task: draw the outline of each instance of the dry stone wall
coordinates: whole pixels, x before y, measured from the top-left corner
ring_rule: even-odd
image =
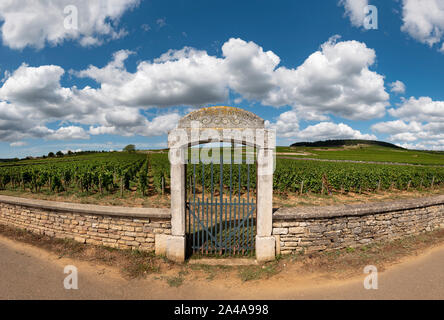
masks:
[[[69,238],[79,242],[105,246],[122,249],[136,249],[146,251],[153,251],[157,246],[165,246],[165,237],[171,233],[170,213],[168,209],[108,207],[69,203],[65,203],[0,196],[0,224],[7,225],[27,230],[34,233],[59,238]],[[165,248],[156,248],[161,252]]]
[[[276,250],[278,254],[307,253],[339,249],[349,247],[358,247],[378,241],[392,240],[433,230],[444,228],[444,196],[411,200],[406,200],[359,205],[304,208],[288,208],[277,210],[273,217],[273,234],[276,239]]]
[[[444,194],[437,197],[357,205],[302,208],[285,208],[277,210],[273,215],[273,235],[276,240],[276,254],[306,253],[332,250],[350,247],[357,247],[379,241],[391,240],[444,228]],[[80,242],[122,249],[134,249],[148,251],[154,250],[159,254],[165,254],[168,236],[171,235],[171,220],[170,209],[112,207],[47,201],[0,196],[0,224],[7,225],[28,230],[34,233],[59,238],[68,238]]]

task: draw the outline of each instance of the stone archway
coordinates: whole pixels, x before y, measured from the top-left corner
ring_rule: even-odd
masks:
[[[169,152],[171,167],[171,222],[172,232],[167,241],[167,257],[174,261],[181,262],[185,260],[186,241],[185,237],[186,191],[186,166],[188,155],[188,148],[202,143],[227,142],[253,146],[256,148],[257,169],[257,218],[255,250],[257,261],[269,261],[275,258],[275,239],[272,235],[272,225],[273,181],[275,141],[275,134],[273,130],[265,129],[264,120],[252,113],[239,108],[229,107],[209,107],[192,112],[180,120],[177,128],[171,131],[168,136]]]

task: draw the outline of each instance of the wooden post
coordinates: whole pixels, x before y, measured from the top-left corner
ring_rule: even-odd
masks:
[[[304,181],[301,182],[300,195],[304,194],[303,193],[304,183]]]
[[[162,194],[163,195],[164,195],[165,187],[165,179],[162,175],[161,182],[161,186],[162,192],[161,190]]]
[[[101,177],[99,174],[99,188],[100,194],[103,194],[102,185]]]

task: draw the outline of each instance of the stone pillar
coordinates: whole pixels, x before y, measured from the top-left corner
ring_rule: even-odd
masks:
[[[186,244],[185,239],[185,191],[185,165],[183,160],[184,158],[184,149],[180,148],[172,148],[170,151],[170,160],[173,156],[175,161],[171,161],[170,177],[171,185],[171,236],[168,237],[166,253],[168,258],[176,262],[185,262],[185,249]]]
[[[257,224],[256,247],[256,257],[259,262],[271,261],[275,259],[275,239],[272,235],[272,223],[273,201],[273,182],[274,160],[274,149],[262,148],[258,150],[257,166],[258,164],[257,177]]]

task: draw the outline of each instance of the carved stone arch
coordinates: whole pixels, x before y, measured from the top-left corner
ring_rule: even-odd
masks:
[[[265,123],[263,119],[248,111],[239,108],[223,106],[219,106],[217,107],[212,107],[199,109],[188,114],[179,121],[178,128],[183,129],[187,129],[192,128],[192,121],[199,122],[202,129],[206,128],[217,129],[243,129],[247,128],[254,129],[265,129]]]
[[[185,206],[186,172],[184,156],[188,154],[187,148],[191,146],[209,142],[231,142],[253,146],[257,149],[257,163],[258,167],[257,186],[257,219],[256,256],[258,261],[268,261],[275,258],[275,239],[272,235],[272,215],[273,171],[269,168],[274,168],[275,131],[265,129],[265,121],[249,111],[233,107],[220,106],[199,109],[188,114],[179,121],[177,128],[170,132],[168,138],[168,145],[170,150],[171,172],[171,216],[172,233],[167,242],[167,255],[170,259],[180,262],[185,260],[185,218],[186,210]],[[207,130],[218,134],[219,139],[208,141],[202,138]],[[229,131],[242,138],[225,139],[223,134]],[[250,131],[255,140],[250,140],[247,136]],[[180,161],[172,161],[172,159],[180,158]],[[244,140],[242,134],[247,135]],[[264,136],[258,137],[258,133]]]

